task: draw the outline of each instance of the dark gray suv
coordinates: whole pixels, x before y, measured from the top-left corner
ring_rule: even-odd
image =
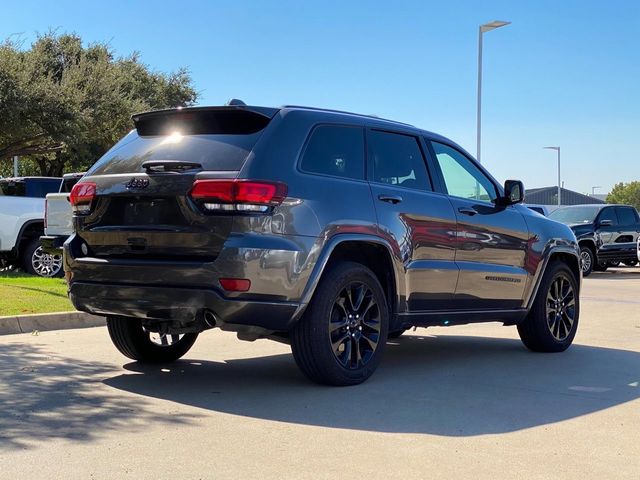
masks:
[[[444,137],[401,123],[350,113],[295,106],[276,108],[253,107],[242,104],[222,107],[187,108],[134,115],[135,128],[98,161],[71,193],[76,233],[65,244],[65,267],[71,299],[78,310],[106,316],[112,342],[126,356],[142,362],[168,362],[185,355],[201,331],[216,327],[237,332],[240,339],[251,340],[264,337],[290,342],[295,360],[306,376],[317,382],[336,385],[357,384],[369,378],[381,360],[387,338],[396,337],[412,326],[456,325],[490,320],[516,326],[525,345],[533,351],[556,352],[565,350],[573,340],[578,325],[581,276],[578,245],[571,228],[543,217],[522,206],[523,183],[508,180],[503,188],[459,146]]]

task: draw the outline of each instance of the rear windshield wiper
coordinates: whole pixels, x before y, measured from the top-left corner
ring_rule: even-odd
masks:
[[[197,169],[202,169],[202,165],[200,163],[177,160],[152,160],[150,161],[146,161],[141,165],[147,173],[160,172],[179,172]]]

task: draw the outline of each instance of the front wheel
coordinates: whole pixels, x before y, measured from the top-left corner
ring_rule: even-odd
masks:
[[[545,272],[531,310],[525,319],[518,326],[518,332],[522,341],[526,347],[533,351],[540,352],[560,352],[566,350],[571,344],[576,334],[579,317],[579,299],[577,282],[572,272],[565,263],[553,263]]]
[[[388,333],[389,314],[385,294],[378,280],[371,270],[358,263],[352,262],[343,262],[333,266],[323,276],[303,317],[293,330],[291,336],[291,345],[294,358],[298,366],[309,379],[318,383],[340,386],[353,385],[361,383],[371,376],[380,362]]]
[[[122,354],[131,359],[145,363],[166,363],[174,361],[186,354],[196,341],[198,333],[178,334],[161,334],[150,331],[143,327],[141,319],[115,316],[107,317],[108,332],[113,343]]]
[[[638,261],[636,260],[629,260],[624,262],[624,264],[628,266],[634,266],[638,264]]]
[[[595,255],[592,249],[587,246],[581,246],[580,249],[581,266],[583,275],[583,277],[589,276],[592,272],[595,265]]]

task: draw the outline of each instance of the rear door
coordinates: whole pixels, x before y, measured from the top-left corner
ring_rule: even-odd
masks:
[[[430,141],[435,161],[437,175],[453,206],[457,221],[457,235],[455,261],[460,270],[455,297],[455,304],[457,309],[479,309],[494,308],[499,309],[518,308],[522,306],[524,290],[528,278],[525,265],[529,232],[523,216],[514,206],[499,207],[494,204],[499,190],[494,182],[464,153],[453,146],[436,141]]]
[[[434,192],[432,183],[427,171],[425,160],[425,146],[421,138],[411,134],[374,129],[367,131],[368,175],[374,200],[381,235],[388,238],[392,244],[396,246],[405,266],[406,297],[408,310],[414,312],[430,310],[451,309],[458,275],[458,269],[455,263],[455,216],[451,204],[445,195]]]
[[[636,211],[634,208],[625,206],[618,206],[620,207],[615,207],[619,225],[618,226],[618,234],[615,242],[621,247],[632,250],[635,246],[638,238],[640,224],[640,220]]]

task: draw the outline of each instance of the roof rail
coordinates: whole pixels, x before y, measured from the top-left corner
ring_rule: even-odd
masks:
[[[376,115],[369,115],[356,113],[352,112],[333,109],[320,108],[316,107],[297,105],[282,105],[280,108],[300,109],[317,111],[324,112],[344,114],[351,115],[379,120],[412,127],[416,128],[414,125],[403,122],[388,119],[380,117]]]

